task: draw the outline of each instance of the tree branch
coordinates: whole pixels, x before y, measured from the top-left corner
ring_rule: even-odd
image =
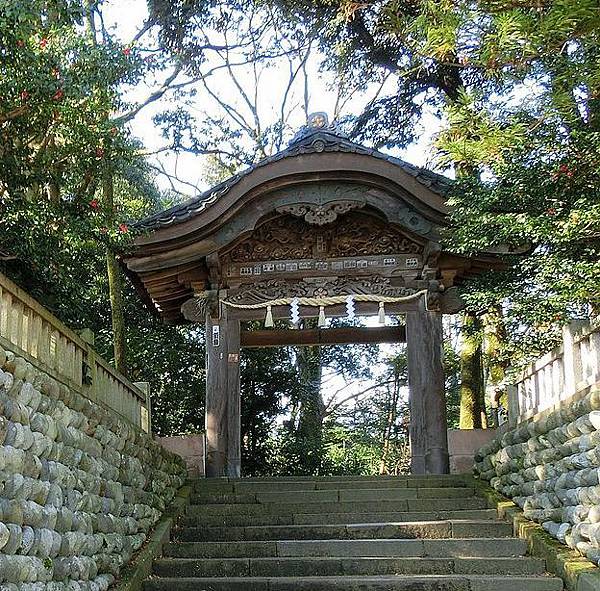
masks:
[[[178,64],[170,76],[168,76],[159,89],[152,93],[151,93],[149,97],[135,108],[129,112],[116,118],[114,121],[115,124],[121,125],[126,123],[133,119],[140,111],[150,104],[160,99],[171,87],[172,82],[174,81],[181,72],[183,68],[182,64]]]
[[[326,408],[323,414],[324,418],[325,418],[333,414],[335,411],[346,403],[363,395],[373,390],[381,387],[387,385],[394,383],[395,381],[394,379],[374,384],[363,390],[359,392],[353,394],[341,400],[331,407],[326,407]]]

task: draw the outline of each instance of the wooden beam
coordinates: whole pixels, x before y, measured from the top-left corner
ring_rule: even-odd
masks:
[[[309,346],[347,344],[363,344],[396,343],[405,341],[405,326],[400,326],[382,327],[349,327],[324,329],[288,330],[268,330],[244,331],[241,335],[241,347],[250,347]]]

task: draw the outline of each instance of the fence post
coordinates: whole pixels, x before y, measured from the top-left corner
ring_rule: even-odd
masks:
[[[98,401],[97,388],[97,372],[96,355],[94,347],[95,341],[95,334],[91,329],[85,328],[79,332],[81,338],[88,346],[86,347],[83,362],[82,373],[82,386],[87,389],[89,398],[96,402]]]
[[[151,403],[150,382],[134,382],[134,385],[140,389],[145,395],[146,399],[146,406],[141,408],[141,427],[144,431],[150,435],[152,435],[151,424]]]
[[[508,423],[510,428],[515,427],[518,423],[521,411],[519,401],[519,396],[518,387],[512,384],[508,384],[506,388],[507,395],[508,401]]]
[[[573,322],[563,327],[563,360],[564,382],[564,398],[568,398],[574,395],[577,391],[579,383],[581,379],[581,353],[579,344],[575,341],[575,332],[580,329],[583,323],[579,322]]]
[[[574,365],[575,361],[574,340],[570,324],[563,327],[563,361],[564,383],[564,393],[563,395],[565,399],[569,397],[575,393],[576,386],[575,381],[575,370]]]

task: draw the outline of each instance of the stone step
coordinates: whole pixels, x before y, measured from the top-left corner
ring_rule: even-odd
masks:
[[[481,538],[477,539],[402,539],[312,540],[257,541],[193,542],[171,543],[165,547],[165,556],[177,558],[239,558],[262,557],[430,557],[442,558],[463,557],[520,557],[526,553],[526,541],[513,538]]]
[[[476,575],[435,575],[356,577],[266,577],[172,578],[151,578],[145,582],[145,591],[199,591],[203,590],[218,591],[438,591],[562,591],[563,584],[561,579],[545,576],[508,576],[501,574],[488,576]]]
[[[471,510],[448,510],[421,512],[367,513],[344,513],[320,514],[302,513],[293,515],[295,524],[314,524],[343,523],[347,524],[356,523],[378,523],[411,521],[461,520],[495,520],[499,517],[496,509],[473,509]]]
[[[206,541],[283,540],[312,539],[412,539],[416,538],[431,539],[456,538],[511,537],[513,532],[510,523],[498,521],[483,521],[473,520],[455,521],[448,520],[444,521],[424,521],[393,523],[313,525],[279,525],[236,527],[188,527],[179,531],[176,540],[185,542]]]
[[[372,523],[389,523],[423,521],[454,520],[496,520],[498,516],[496,509],[481,509],[477,510],[439,511],[424,512],[358,513],[333,513],[329,514],[315,513],[305,513],[274,515],[185,515],[181,520],[182,526],[203,527],[235,527],[273,525],[294,525]]]
[[[206,492],[193,494],[190,501],[194,504],[220,504],[283,503],[312,502],[344,502],[376,500],[396,500],[426,498],[441,498],[446,499],[472,497],[475,491],[470,487],[439,487],[435,488],[385,488],[339,489],[305,491],[307,490],[295,491],[232,493],[210,493]]]
[[[235,483],[256,482],[284,482],[307,481],[319,482],[338,481],[358,481],[365,480],[380,481],[389,480],[393,481],[401,479],[415,480],[413,479],[424,480],[436,479],[448,481],[473,478],[469,472],[462,474],[435,474],[417,475],[407,474],[398,476],[388,475],[333,475],[315,476],[311,475],[283,476],[262,476],[235,478],[226,478],[212,479],[215,481],[226,481]]]
[[[477,497],[449,499],[403,499],[392,501],[387,500],[377,501],[346,501],[340,502],[333,500],[325,502],[319,501],[299,500],[292,495],[288,497],[289,502],[269,503],[210,503],[199,505],[192,504],[188,507],[187,514],[191,516],[244,514],[249,515],[276,515],[300,513],[351,513],[439,511],[444,510],[462,510],[485,509],[487,505],[485,499]]]
[[[145,582],[145,591],[562,591],[562,580],[544,575],[545,561],[526,556],[527,542],[512,537],[512,525],[498,519],[496,510],[489,508],[485,499],[476,496],[471,476],[372,477],[310,477],[198,480],[193,485],[192,502],[175,533],[176,539],[164,547],[164,558],[154,562],[154,576]]]
[[[432,575],[471,574],[540,575],[544,573],[544,560],[532,558],[422,558],[418,560],[411,558],[364,558],[266,558],[210,559],[165,559],[156,561],[154,565],[154,574],[163,577],[267,577],[312,576],[378,575]]]
[[[381,478],[370,477],[347,479],[275,480],[263,481],[241,480],[233,481],[218,479],[197,480],[192,482],[194,491],[212,493],[246,493],[284,491],[309,491],[316,490],[378,488],[388,489],[397,488],[424,488],[465,487],[472,486],[472,477],[462,476],[416,476],[415,477]]]

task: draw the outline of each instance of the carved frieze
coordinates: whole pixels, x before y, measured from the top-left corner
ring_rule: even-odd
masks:
[[[415,294],[417,290],[408,287],[392,285],[389,278],[378,276],[367,276],[363,277],[356,277],[322,278],[298,281],[272,280],[249,284],[242,286],[227,298],[233,303],[248,305],[262,303],[282,298],[301,297],[322,297],[363,294],[397,297]]]
[[[307,203],[288,205],[277,208],[277,211],[281,213],[288,213],[297,217],[303,217],[308,224],[320,226],[332,223],[340,216],[352,210],[363,207],[364,203],[353,201],[341,201],[339,202],[331,202],[323,205]]]
[[[255,261],[310,258],[313,254],[317,236],[306,233],[305,222],[294,218],[277,218],[257,228],[250,237],[244,240],[236,246],[223,257],[223,261],[243,263]]]
[[[414,254],[422,252],[422,246],[388,223],[362,212],[354,211],[342,215],[334,223],[321,225],[317,228],[305,219],[309,210],[297,209],[295,215],[301,215],[305,212],[303,218],[288,216],[280,217],[263,224],[254,231],[251,236],[243,240],[222,256],[222,263],[243,263],[274,260],[349,257],[394,254]],[[341,214],[341,210],[335,210],[336,219]]]
[[[333,257],[371,255],[400,253],[415,254],[421,251],[422,247],[404,234],[390,225],[370,216],[365,215],[346,216],[341,219],[330,236],[328,255]]]

